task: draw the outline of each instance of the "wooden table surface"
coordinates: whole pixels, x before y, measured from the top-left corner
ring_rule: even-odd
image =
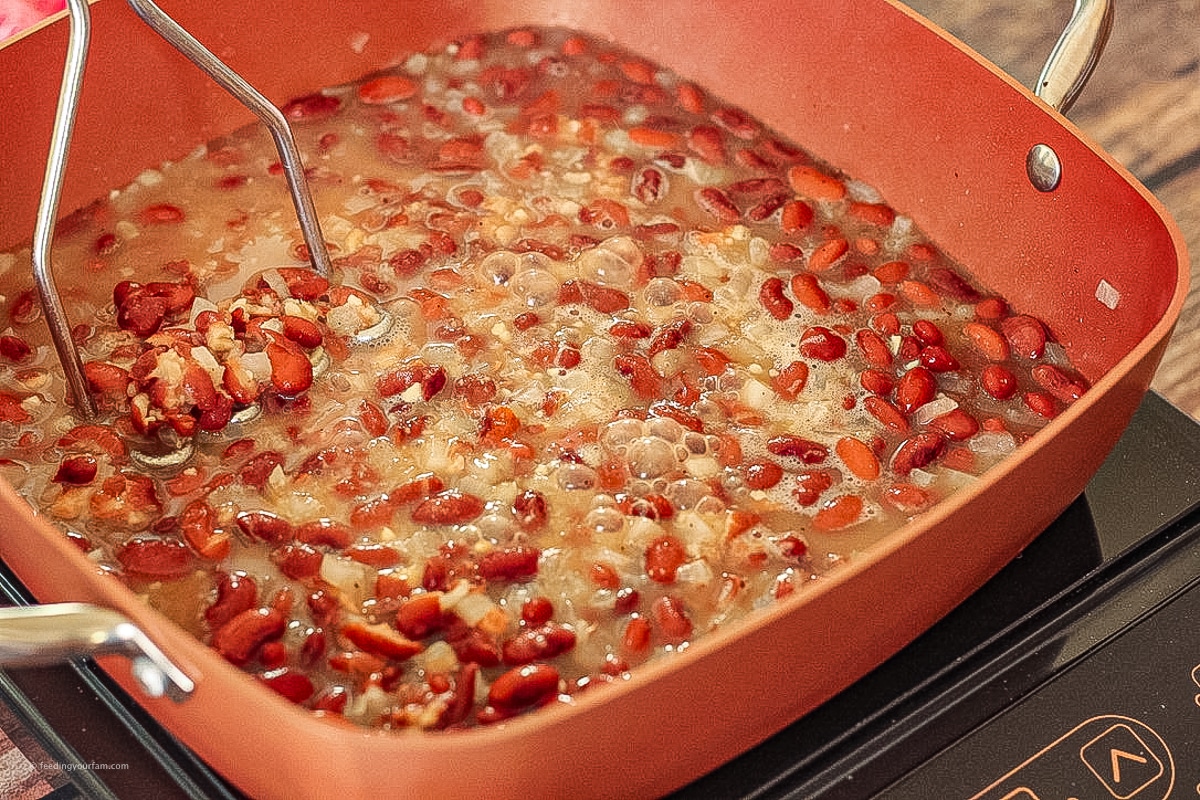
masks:
[[[1191,256],[1192,282],[1186,305],[1152,387],[1182,410],[1200,419],[1200,0],[1114,0],[1115,19],[1110,40],[1094,74],[1068,117],[1158,197],[1181,227]],[[906,0],[906,4],[941,26],[1022,83],[1032,87],[1072,9],[1072,0]]]

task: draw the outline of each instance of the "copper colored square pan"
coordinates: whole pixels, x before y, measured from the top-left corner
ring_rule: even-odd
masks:
[[[758,2],[437,2],[171,1],[164,8],[277,102],[394,62],[409,52],[471,32],[527,24],[563,24],[601,34],[664,63],[762,118],[824,159],[872,185],[1016,308],[1045,319],[1094,388],[998,469],[851,562],[836,578],[778,604],[749,624],[642,669],[626,682],[504,725],[450,735],[381,735],[314,719],[256,684],[97,572],[60,534],[32,516],[6,485],[0,488],[5,526],[0,553],[42,601],[85,600],[118,607],[140,622],[199,684],[188,702],[146,701],[162,723],[247,793],[262,797],[352,797],[641,796],[665,793],[747,749],[859,678],[937,620],[1014,556],[1080,492],[1123,429],[1149,383],[1186,292],[1186,257],[1179,232],[1147,191],[1068,123],[1003,74],[904,8],[887,1],[765,0]],[[249,120],[249,115],[142,25],[122,2],[96,3],[91,57],[62,208],[67,212],[141,171]],[[29,239],[32,229],[69,25],[62,18],[0,49],[0,96],[4,154],[0,162],[0,248]],[[1050,194],[1030,188],[1024,156],[1039,141],[1055,147],[1065,165],[1062,185]],[[1096,299],[1101,280],[1120,293],[1113,309]],[[105,664],[132,688],[126,666]]]

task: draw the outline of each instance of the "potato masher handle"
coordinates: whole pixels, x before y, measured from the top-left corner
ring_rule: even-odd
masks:
[[[96,417],[96,407],[89,393],[81,357],[71,335],[71,328],[50,268],[50,251],[90,41],[91,21],[87,0],[67,0],[71,32],[35,228],[32,252],[33,271],[39,299],[78,414],[87,420]],[[288,122],[281,111],[149,0],[126,0],[143,21],[267,124],[278,150],[302,234],[314,269],[325,278],[331,275],[331,263],[304,172],[303,163]]]
[[[194,682],[161,652],[139,628],[120,612],[87,603],[62,603],[0,608],[0,667],[37,667],[63,663],[76,658],[115,655],[125,656],[131,660],[132,672],[144,692],[151,697],[166,696],[178,702],[188,698],[194,689]]]
[[[150,0],[127,0],[128,4],[145,23],[257,116],[268,128],[274,140],[288,184],[299,223],[314,269],[322,276],[329,277],[332,271],[330,259],[321,231],[319,220],[305,177],[301,156],[290,127],[282,111],[272,103]]]

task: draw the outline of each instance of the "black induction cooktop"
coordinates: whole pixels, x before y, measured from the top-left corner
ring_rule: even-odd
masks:
[[[1159,800],[1200,797],[1200,426],[1152,393],[1143,402],[1124,436],[1084,493],[1011,564],[937,625],[857,684],[772,738],[676,793],[677,799],[746,798],[929,800]],[[71,667],[0,672],[0,697],[57,764],[122,765],[121,769],[77,769],[49,798],[239,798],[239,794],[159,726],[96,668],[85,662]],[[30,598],[10,574],[0,574],[0,586],[14,603]]]

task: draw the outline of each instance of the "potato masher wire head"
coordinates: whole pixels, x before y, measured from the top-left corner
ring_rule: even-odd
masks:
[[[96,407],[87,387],[82,360],[72,335],[71,327],[50,269],[50,250],[90,40],[90,10],[86,0],[67,0],[71,24],[66,60],[34,235],[32,253],[34,278],[40,302],[78,414],[87,419],[96,417]],[[268,126],[276,146],[313,268],[324,277],[331,275],[331,263],[305,176],[299,150],[283,113],[150,0],[126,0],[144,22],[250,110]]]

